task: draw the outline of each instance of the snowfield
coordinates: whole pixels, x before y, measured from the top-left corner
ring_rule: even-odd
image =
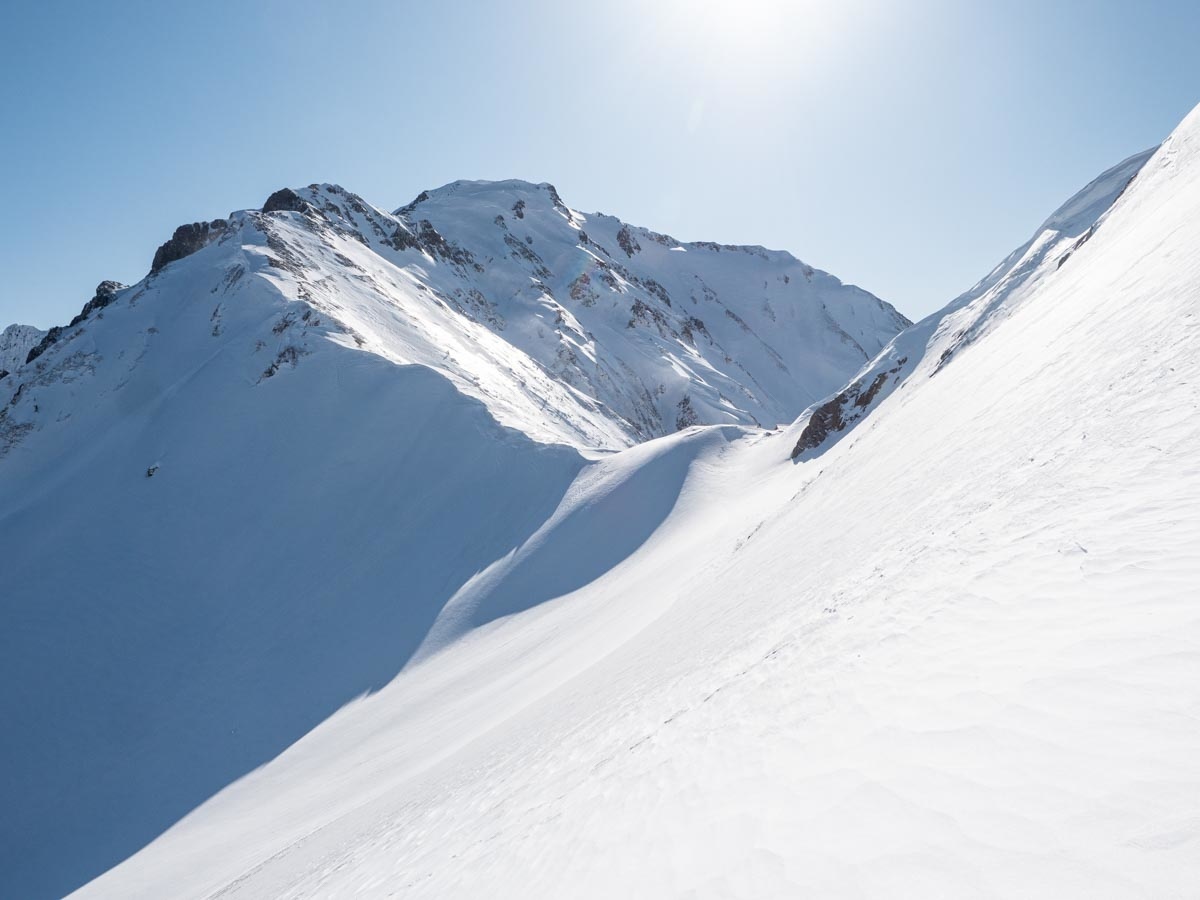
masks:
[[[328,281],[319,297],[301,262],[332,251],[361,266],[322,270],[339,285],[404,273],[362,241],[314,232],[283,211],[261,239],[212,243],[102,309],[104,319],[54,345],[0,422],[10,446],[0,465],[0,543],[5,549],[0,715],[19,740],[0,743],[0,764],[14,788],[3,823],[2,893],[37,896],[81,886],[78,897],[1193,897],[1200,873],[1200,109],[1153,153],[1132,158],[1087,187],[991,276],[940,315],[869,348],[790,425],[767,430],[750,404],[672,434],[666,418],[681,390],[715,414],[728,368],[699,380],[699,352],[653,404],[555,373],[531,337],[522,348],[476,321],[469,332],[416,306],[374,307]],[[280,285],[276,302],[214,298],[236,252],[247,278]],[[612,350],[644,381],[675,324]],[[793,455],[817,412],[836,400],[841,424]],[[429,357],[452,330],[472,362],[439,369]]]

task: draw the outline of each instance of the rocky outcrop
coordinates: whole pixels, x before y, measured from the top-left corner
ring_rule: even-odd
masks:
[[[73,318],[67,327],[71,327],[78,324],[87,318],[95,311],[111,304],[121,290],[127,286],[117,281],[105,280],[98,285],[92,299],[87,302],[79,314]]]
[[[109,305],[115,300],[118,293],[126,287],[122,283],[106,279],[98,285],[92,299],[86,303],[80,313],[75,316],[67,326],[53,326],[35,346],[31,348],[24,362],[28,364],[40,356],[56,342],[66,330],[79,324],[90,317],[92,313]]]
[[[305,212],[310,208],[310,204],[289,188],[282,188],[269,196],[262,208],[263,214],[268,213],[285,211],[294,212]]]
[[[418,205],[430,199],[430,193],[427,191],[421,191],[410,203],[398,209],[395,214],[398,216],[410,216]]]
[[[794,460],[806,451],[819,448],[832,436],[845,430],[866,414],[890,376],[896,375],[907,362],[907,357],[898,360],[894,367],[874,375],[869,382],[864,378],[856,381],[814,410],[790,456]]]
[[[160,246],[155,253],[149,274],[154,274],[170,263],[188,256],[200,250],[223,235],[229,223],[223,219],[217,219],[210,222],[200,222],[182,225],[176,229],[171,239]]]
[[[641,251],[641,246],[632,234],[629,226],[625,223],[617,233],[616,238],[619,247],[625,252],[628,257],[632,258],[634,254]]]

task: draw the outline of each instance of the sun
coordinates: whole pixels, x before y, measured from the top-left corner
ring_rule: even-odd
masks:
[[[643,6],[650,12],[656,41],[663,50],[677,57],[682,57],[693,71],[711,73],[723,70],[732,79],[753,71],[763,74],[782,68],[794,68],[815,44],[826,45],[839,27],[844,0],[661,0],[657,4]]]
[[[724,0],[677,0],[671,4],[675,7],[681,27],[739,43],[769,40],[773,32],[797,12],[797,7],[809,5],[789,3],[785,0],[741,0],[735,3]]]

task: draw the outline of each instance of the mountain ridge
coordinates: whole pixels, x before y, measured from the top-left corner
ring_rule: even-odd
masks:
[[[237,211],[227,218],[181,226],[156,252],[147,280],[213,245],[221,246],[246,229],[266,235],[268,268],[286,273],[291,295],[345,325],[366,350],[447,370],[459,388],[486,400],[520,428],[539,418],[525,389],[488,388],[508,378],[531,384],[566,420],[532,426],[543,437],[611,449],[700,423],[773,424],[789,421],[813,400],[835,387],[908,322],[891,306],[781,251],[703,242],[688,243],[599,214],[589,217],[568,208],[550,184],[458,181],[422,194],[395,214],[385,213],[335,184],[280,189],[258,210]],[[440,318],[442,327],[431,338],[463,349],[464,367],[441,364],[433,347],[417,350],[412,332],[377,307],[407,308],[411,322]],[[126,288],[107,281],[71,325],[52,329],[38,354]],[[431,306],[458,313],[470,324],[465,326],[430,311]],[[238,262],[230,260],[223,278],[240,279]],[[145,278],[126,295],[130,298],[145,289]],[[357,300],[345,304],[338,292]]]
[[[0,694],[0,716],[23,740],[0,744],[0,768],[12,775],[22,817],[0,820],[2,892],[25,896],[62,895],[112,867],[225,786],[268,762],[355,698],[378,691],[417,659],[434,659],[462,638],[588,583],[635,554],[670,512],[698,457],[755,429],[755,407],[719,404],[746,373],[789,389],[778,398],[763,391],[760,406],[790,420],[823,385],[844,380],[866,355],[861,335],[848,341],[826,323],[846,307],[880,345],[899,324],[879,301],[816,274],[785,279],[800,263],[716,250],[671,251],[673,280],[648,274],[649,246],[622,265],[616,220],[589,234],[543,190],[501,228],[490,208],[455,233],[432,204],[410,219],[397,219],[338,187],[319,186],[273,193],[264,207],[178,228],[155,252],[151,273],[130,287],[104,281],[73,322],[47,332],[0,387],[0,545],[5,546],[0,681],[31,689]],[[812,387],[795,392],[779,363],[724,310],[753,326],[765,280],[771,283],[781,333],[805,340],[781,365],[812,370]],[[717,310],[716,320],[687,341],[678,307]],[[552,370],[565,333],[588,363],[564,361],[578,388]],[[696,259],[714,296],[682,291]],[[594,297],[571,298],[569,284],[595,272]],[[722,288],[755,271],[750,300]],[[487,270],[500,271],[501,289],[483,292]],[[695,421],[678,417],[685,394]],[[754,351],[735,364],[724,352]],[[665,446],[643,438],[669,431]],[[697,427],[709,412],[723,424]]]
[[[982,280],[941,309],[904,329],[838,393],[828,398],[805,414],[806,423],[793,449],[792,460],[817,455],[848,433],[892,393],[920,371],[933,378],[958,352],[965,349],[1018,307],[1022,296],[1035,289],[1040,281],[1055,274],[1095,233],[1107,215],[1160,147],[1154,147],[1125,159],[1088,183],[1042,223],[1030,239],[1009,255]]]
[[[8,373],[17,369],[26,363],[29,352],[40,343],[46,333],[32,326],[17,324],[11,324],[0,331],[0,372]]]

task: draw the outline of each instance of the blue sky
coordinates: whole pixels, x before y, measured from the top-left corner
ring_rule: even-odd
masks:
[[[258,206],[277,187],[332,180],[391,210],[423,190],[459,178],[519,178],[554,182],[568,204],[585,212],[600,210],[677,237],[779,247],[889,300],[913,318],[935,310],[982,276],[1064,199],[1110,164],[1160,141],[1200,99],[1200,5],[1190,2],[966,2],[962,0],[691,0],[567,2],[347,2],[64,3],[7,1],[0,15],[7,50],[0,59],[0,156],[5,210],[0,218],[0,324],[18,320],[43,327],[69,320],[107,277],[131,283],[144,276],[155,248],[179,224]]]

